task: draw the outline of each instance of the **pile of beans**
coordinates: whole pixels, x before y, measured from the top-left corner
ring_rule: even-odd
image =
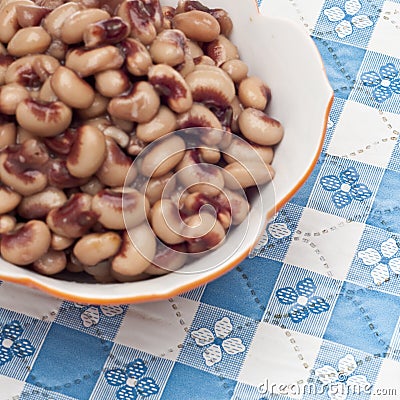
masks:
[[[65,2],[61,0],[3,0],[0,5],[0,249],[2,259],[47,275],[55,275],[64,270],[92,275],[97,282],[128,281],[143,279],[177,269],[187,262],[188,256],[213,249],[222,242],[230,225],[236,225],[245,219],[250,207],[245,196],[239,190],[268,182],[275,175],[272,167],[273,147],[282,139],[282,125],[265,112],[271,96],[269,86],[256,76],[248,76],[248,67],[239,57],[238,49],[229,39],[233,26],[229,15],[222,9],[210,9],[196,1],[180,1],[176,7],[162,6],[158,0],[81,0]],[[216,168],[212,182],[194,170],[187,174],[186,166],[201,166],[200,172]],[[192,145],[186,140],[197,127],[203,127]],[[212,205],[217,214],[198,211],[205,205]],[[169,196],[161,201],[163,190],[174,186]],[[174,216],[178,216],[182,225],[172,230]],[[186,232],[186,226],[198,231],[195,236]],[[167,147],[175,152],[166,156],[163,150]],[[254,161],[254,154],[258,155],[261,162]]]

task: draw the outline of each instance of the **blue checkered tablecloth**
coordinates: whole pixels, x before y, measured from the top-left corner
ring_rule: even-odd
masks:
[[[0,400],[132,400],[146,398],[150,400],[287,400],[291,399],[324,400],[400,399],[400,208],[400,0],[265,0],[259,5],[263,13],[287,17],[300,24],[312,37],[322,56],[335,96],[322,153],[311,176],[300,190],[269,224],[263,237],[249,258],[223,277],[193,291],[161,302],[107,307],[75,304],[53,298],[34,290],[4,282],[0,286]]]

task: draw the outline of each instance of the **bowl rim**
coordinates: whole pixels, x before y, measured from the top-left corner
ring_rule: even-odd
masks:
[[[194,278],[190,283],[183,283],[178,286],[165,291],[160,290],[156,293],[123,295],[116,297],[98,296],[74,294],[60,288],[56,288],[41,281],[42,275],[37,279],[34,277],[25,275],[14,276],[6,274],[0,270],[0,280],[36,289],[55,297],[72,302],[100,305],[109,305],[139,303],[165,300],[183,293],[197,288],[218,278],[231,270],[247,257],[256,244],[265,230],[269,222],[274,216],[295,194],[300,189],[312,172],[320,156],[326,135],[329,116],[334,98],[334,94],[328,78],[321,54],[319,52],[315,43],[308,37],[311,44],[318,56],[321,67],[321,74],[326,86],[325,90],[330,91],[329,98],[327,98],[323,124],[323,127],[320,133],[319,142],[314,153],[313,157],[303,175],[297,182],[267,213],[262,224],[261,232],[252,245],[242,250],[240,254],[226,262],[226,264],[203,277]],[[274,20],[275,21],[280,20],[286,24],[290,24],[292,28],[298,30],[300,34],[304,35],[304,32],[298,24],[291,20],[286,18],[264,15],[261,14],[259,9],[255,0],[254,4],[257,10],[258,17]],[[107,285],[99,283],[94,285]]]

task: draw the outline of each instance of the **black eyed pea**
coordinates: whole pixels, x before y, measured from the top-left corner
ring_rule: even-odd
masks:
[[[225,36],[229,37],[233,28],[233,23],[227,11],[219,8],[209,9],[210,14],[217,20],[220,26],[220,33]]]
[[[136,134],[132,134],[130,137],[129,142],[127,149],[127,153],[135,156],[141,153],[146,146],[145,142],[139,139]]]
[[[17,5],[30,5],[34,4],[30,1],[20,0],[22,1],[17,1],[3,5],[0,11],[0,42],[4,43],[8,43],[12,38],[16,34],[20,27],[18,23],[17,14]]]
[[[15,82],[21,84],[27,88],[36,90],[42,86],[46,79],[53,74],[60,64],[60,62],[54,57],[44,54],[39,54],[35,55],[22,57],[14,61],[8,68],[4,78],[6,83],[11,83]],[[32,96],[35,92],[31,92]]]
[[[156,240],[154,234],[149,226],[145,223],[125,232],[124,231],[121,248],[112,261],[112,275],[118,280],[131,280],[129,279],[144,272],[146,268],[150,265],[156,253]]]
[[[220,150],[215,146],[200,146],[198,150],[199,150],[199,154],[200,158],[203,162],[214,164],[216,164],[220,161],[221,155]]]
[[[12,231],[16,228],[16,218],[13,216],[6,214],[4,215],[0,215],[0,235],[5,234]]]
[[[140,41],[133,38],[127,38],[119,44],[119,45],[126,57],[126,66],[128,70],[132,75],[137,76],[143,76],[147,74],[149,68],[153,65],[151,56],[149,52],[146,47]]]
[[[165,31],[160,32],[150,46],[149,51],[153,61],[157,64],[163,63],[171,66],[175,66],[183,62],[185,58],[185,46],[186,38],[183,32],[175,29],[163,30]]]
[[[151,206],[162,198],[163,191],[168,183],[168,190],[175,190],[176,184],[173,172],[169,172],[161,177],[149,179],[147,185],[140,190],[145,191],[146,198],[148,199]]]
[[[136,136],[141,140],[145,142],[151,142],[177,129],[177,119],[175,113],[171,111],[167,106],[161,105],[157,113],[152,120],[146,123],[142,123],[137,125],[136,130]]]
[[[111,99],[108,106],[108,112],[113,116],[118,118],[141,123],[149,122],[157,114],[160,104],[160,99],[154,88],[149,82],[143,81],[139,81],[134,84],[128,94]]]
[[[73,252],[77,259],[83,264],[93,266],[115,255],[119,250],[121,243],[121,238],[119,234],[115,232],[107,232],[105,233],[95,233],[87,234],[77,241],[73,249]]]
[[[20,194],[24,196],[28,196],[41,191],[47,186],[47,179],[46,175],[37,169],[25,165],[14,158],[10,160],[6,152],[0,155],[0,175],[2,182],[7,185]]]
[[[116,47],[111,45],[104,46],[93,49],[87,49],[77,48],[67,53],[65,62],[65,66],[73,70],[81,77],[86,77],[97,73],[103,71],[111,69],[117,69],[121,67],[124,62],[124,57],[120,50]]]
[[[62,206],[51,209],[46,218],[46,223],[55,234],[72,239],[81,237],[90,229],[94,226],[98,218],[98,214],[92,210],[92,196],[84,193],[74,193]]]
[[[51,41],[51,37],[46,31],[46,30],[39,26],[35,26],[33,27],[29,27],[18,30],[8,44],[7,49],[8,53],[13,56],[17,57],[21,57],[30,54],[35,54],[44,53],[50,45]]]
[[[240,101],[245,108],[251,107],[260,110],[264,110],[268,104],[271,98],[271,91],[269,87],[259,78],[255,76],[251,76],[243,80],[240,84],[238,90],[238,96]]]
[[[117,15],[123,20],[127,23],[131,31],[130,36],[138,39],[138,40],[145,45],[149,45],[155,38],[157,34],[157,30],[152,20],[149,16],[148,10],[145,12],[145,6],[143,6],[143,3],[136,0],[124,0],[120,5],[117,11]]]
[[[233,225],[237,225],[244,221],[248,214],[250,209],[250,205],[247,200],[242,194],[237,191],[230,190],[224,187],[223,193],[221,193],[216,197],[216,201],[220,204],[222,208],[231,210],[231,221]]]
[[[208,195],[213,196],[218,195],[224,186],[224,177],[219,167],[207,164],[201,162],[198,151],[194,150],[188,150],[181,161],[176,168],[178,171],[177,178],[189,192],[202,192]]]
[[[34,26],[39,26],[42,20],[47,14],[51,12],[51,9],[45,6],[38,6],[34,4],[18,4],[16,7],[16,13],[17,17],[18,25],[23,28]]]
[[[72,176],[79,178],[86,178],[92,176],[100,167],[103,163],[106,157],[106,142],[104,134],[98,129],[89,125],[83,125],[77,129],[77,132],[70,152],[67,157],[67,169]]]
[[[7,146],[8,146],[12,145],[16,143],[17,132],[17,128],[15,124],[16,123],[10,122],[6,123],[0,124],[0,150]]]
[[[110,44],[117,44],[128,36],[130,32],[130,27],[121,18],[117,17],[114,17],[106,19],[88,25],[83,34],[83,40],[86,47],[93,48],[101,45]]]
[[[196,66],[201,65],[207,65],[214,66],[216,65],[213,59],[208,56],[204,55],[197,57],[193,59],[194,63]]]
[[[174,28],[182,31],[189,39],[200,42],[210,42],[216,39],[220,33],[220,26],[217,20],[213,16],[206,12],[198,10],[192,10],[187,12],[176,14],[171,21]]]
[[[165,64],[160,64],[153,66],[149,69],[148,74],[149,81],[166,99],[168,105],[175,113],[182,113],[188,111],[191,107],[193,103],[192,93],[189,86],[180,73],[170,66]]]
[[[197,102],[201,102],[223,107],[228,107],[234,98],[235,96],[235,87],[233,82],[229,75],[221,69],[215,66],[199,65],[194,71],[187,75],[185,79],[192,93],[193,100]]]
[[[43,26],[46,30],[53,38],[57,39],[61,39],[61,27],[68,17],[72,15],[76,12],[82,9],[82,7],[79,3],[73,2],[68,2],[56,8],[44,18],[43,22]]]
[[[176,135],[172,135],[162,140],[150,149],[150,151],[141,159],[140,171],[144,176],[156,178],[164,175],[174,169],[181,161],[184,156],[186,147],[185,142],[182,138]]]
[[[271,146],[280,142],[283,136],[283,128],[280,122],[261,111],[253,108],[246,108],[239,116],[238,121],[241,132],[247,139],[257,144],[267,146]]]
[[[60,31],[60,37],[63,42],[69,44],[73,44],[78,43],[82,41],[84,32],[88,25],[102,20],[110,18],[110,14],[106,11],[102,9],[98,8],[90,8],[86,9],[80,10],[70,15],[66,18],[61,26]]]
[[[49,249],[48,251],[39,258],[33,263],[33,269],[40,274],[49,276],[54,275],[61,272],[65,269],[67,262],[67,258],[65,252],[61,251],[57,251],[53,249]]]
[[[224,158],[227,163],[231,163],[236,161],[243,162],[254,160],[257,157],[261,158],[266,164],[270,164],[272,161],[274,153],[272,147],[270,146],[253,145],[248,143],[248,142],[240,139],[234,138],[229,146],[224,150],[223,155]]]
[[[238,59],[233,59],[228,61],[227,61],[222,64],[221,67],[231,78],[234,83],[239,83],[244,80],[247,76],[248,72],[248,66],[242,60]]]
[[[103,186],[118,187],[123,186],[127,177],[128,173],[132,174],[132,170],[130,171],[132,163],[131,158],[126,155],[112,138],[108,137],[106,139],[106,158],[95,174]],[[135,178],[135,176],[130,176],[131,180]]]
[[[16,208],[22,199],[22,196],[18,193],[10,188],[6,186],[0,186],[0,214],[6,214],[10,212]]]
[[[121,95],[128,90],[130,86],[130,82],[128,76],[121,70],[107,70],[97,73],[95,76],[95,86],[98,92],[102,95],[106,97],[116,97]]]
[[[3,259],[11,263],[18,265],[27,265],[32,263],[44,255],[48,250],[50,245],[51,237],[50,231],[47,225],[43,221],[35,220],[31,220],[21,226],[16,230],[2,236],[0,251]]]
[[[204,53],[200,45],[195,41],[193,41],[189,39],[187,39],[186,45],[188,46],[188,50],[190,53],[193,59],[204,55]]]
[[[0,87],[0,113],[10,115],[14,115],[16,111],[17,105],[24,100],[30,97],[28,90],[22,85],[18,83],[10,83]]]
[[[168,244],[176,244],[184,242],[186,240],[181,235],[184,228],[183,222],[180,216],[178,207],[175,202],[169,199],[161,199],[154,204],[150,212],[150,220],[152,228],[156,235],[164,242]]]
[[[70,69],[60,65],[56,70],[50,79],[51,87],[58,98],[71,108],[86,109],[92,105],[95,97],[95,92],[89,84],[78,76],[75,72]]]
[[[143,194],[133,189],[125,193],[116,189],[105,189],[93,196],[92,209],[99,215],[98,220],[106,229],[121,230],[136,226],[145,220],[150,208],[148,201]]]
[[[90,119],[102,116],[107,112],[107,108],[109,103],[109,98],[104,97],[100,93],[96,92],[95,93],[95,94],[93,102],[90,106],[90,107],[83,109],[78,109],[77,108],[76,113],[79,118],[83,120]]]
[[[66,130],[70,124],[72,119],[72,110],[62,102],[58,101],[47,103],[40,102],[32,99],[26,99],[17,105],[16,112],[16,118],[18,123],[21,127],[34,134],[41,137],[49,137],[54,136]]]
[[[112,139],[117,143],[119,147],[124,148],[128,147],[129,141],[129,136],[125,131],[120,128],[116,126],[111,125],[106,127],[103,131],[104,135]]]
[[[206,44],[205,49],[205,54],[212,58],[217,66],[219,67],[226,62],[235,59],[239,59],[239,55],[237,47],[228,39],[223,35],[219,35],[217,39],[212,41],[211,43]]]
[[[38,219],[45,218],[51,209],[63,205],[67,200],[65,193],[61,189],[50,187],[46,187],[43,191],[23,198],[18,207],[18,214],[22,217],[28,219]]]
[[[146,268],[145,273],[151,275],[163,275],[177,270],[181,268],[186,262],[188,258],[187,252],[187,248],[186,244],[182,243],[183,244],[173,245],[169,247],[157,248],[157,252],[153,259],[153,263],[148,267]]]
[[[272,166],[267,164],[260,160],[256,161],[250,160],[252,161],[238,162],[236,161],[225,166],[223,170],[224,174],[223,174],[226,188],[233,190],[236,190],[253,186],[262,185],[272,180],[275,174],[275,172]]]
[[[65,237],[54,233],[52,233],[50,247],[54,250],[59,251],[67,249],[69,247],[73,244],[74,240],[75,239]]]
[[[201,213],[190,216],[185,219],[186,226],[183,232],[183,235],[186,239],[188,243],[188,251],[191,253],[198,253],[213,249],[214,249],[223,243],[226,233],[221,223],[212,215],[206,212],[201,212]]]

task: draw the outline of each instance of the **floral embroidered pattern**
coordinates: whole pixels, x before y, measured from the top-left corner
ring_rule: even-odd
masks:
[[[125,370],[121,369],[115,369],[106,371],[105,378],[109,385],[119,387],[116,393],[116,398],[119,400],[133,400],[137,399],[139,395],[143,397],[147,397],[159,393],[159,387],[151,377],[145,377],[148,368],[147,367],[142,359],[136,359],[128,364]]]
[[[327,394],[331,400],[346,400],[348,395],[352,393],[362,393],[371,387],[365,375],[359,375],[353,374],[357,367],[357,364],[353,355],[348,354],[339,360],[337,369],[336,369],[329,365],[324,366],[315,370],[315,373],[321,383],[327,387]]]
[[[332,201],[336,208],[341,209],[347,206],[354,200],[361,202],[371,197],[372,193],[366,185],[362,183],[358,183],[360,177],[358,172],[354,167],[350,167],[340,173],[339,176],[333,175],[328,175],[324,176],[319,180],[324,190],[328,191],[333,193],[331,197]]]
[[[361,75],[361,80],[365,86],[374,88],[372,91],[373,98],[379,103],[382,103],[392,97],[393,93],[396,94],[400,94],[400,81],[399,72],[393,63],[388,63],[387,65],[381,66],[378,73],[374,71],[370,71],[366,72]]]
[[[290,236],[292,232],[285,223],[270,223],[267,228],[267,229],[262,235],[260,239],[249,256],[250,258],[254,257],[256,252],[260,250],[268,244],[269,240],[269,235],[274,238],[279,240],[280,239]]]
[[[389,280],[390,274],[390,270],[396,274],[400,274],[400,257],[393,257],[398,252],[399,248],[396,242],[392,237],[380,244],[380,251],[370,247],[362,251],[358,251],[358,257],[362,259],[363,263],[367,266],[374,266],[370,273],[373,280],[376,285],[380,285]]]
[[[214,329],[215,335],[207,328],[201,328],[198,330],[191,332],[191,336],[195,341],[197,345],[204,348],[203,357],[207,366],[212,366],[222,360],[222,354],[224,350],[228,355],[232,355],[244,352],[246,348],[243,344],[241,338],[227,338],[231,333],[233,328],[230,320],[228,317],[224,317],[215,323]]]
[[[12,360],[15,355],[15,357],[24,358],[30,356],[35,352],[35,348],[30,341],[26,339],[20,338],[23,332],[23,329],[19,322],[19,321],[14,320],[4,326],[0,334],[0,366]]]
[[[293,323],[299,323],[307,318],[310,314],[319,314],[329,310],[330,306],[322,297],[312,295],[316,292],[316,286],[311,278],[306,278],[298,282],[295,289],[291,287],[287,287],[281,288],[276,292],[276,296],[281,304],[286,305],[291,305],[288,314]]]
[[[100,306],[75,304],[75,307],[82,309],[81,318],[83,325],[87,328],[99,324],[101,315],[108,317],[113,317],[122,314],[124,311],[122,307],[118,306],[108,306],[102,305]]]
[[[344,10],[341,8],[336,6],[323,10],[324,14],[330,22],[339,22],[335,27],[335,31],[339,38],[343,38],[348,36],[353,33],[353,26],[359,29],[363,29],[373,25],[373,23],[367,15],[363,14],[358,14],[361,9],[361,3],[357,0],[347,0],[344,5]]]

